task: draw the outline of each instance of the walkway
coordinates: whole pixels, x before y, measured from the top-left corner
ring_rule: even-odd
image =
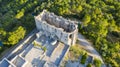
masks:
[[[97,51],[92,47],[91,43],[87,41],[84,37],[84,36],[79,33],[78,35],[78,39],[80,43],[80,45],[84,47],[84,49],[85,49],[90,52],[90,55],[100,59],[102,62],[103,63],[104,63],[101,57]]]
[[[63,50],[64,50],[65,45],[61,43],[59,44],[58,45],[53,52],[50,58],[50,62],[52,62],[56,64],[57,66],[59,63],[59,61],[63,58],[61,58]]]

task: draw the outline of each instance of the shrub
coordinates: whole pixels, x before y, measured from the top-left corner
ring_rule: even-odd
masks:
[[[79,47],[76,45],[77,46],[72,46],[70,47],[70,51],[73,52],[75,57],[78,58],[80,55],[81,53],[82,55],[83,51],[81,51]]]
[[[76,46],[71,46],[69,52],[70,56],[69,54],[70,59],[75,61],[79,61],[78,58],[86,53],[86,51],[82,49],[81,48],[79,44],[74,45]]]
[[[42,48],[44,52],[48,49],[46,47],[42,47]]]
[[[41,48],[43,47],[35,42],[33,42],[34,47],[35,46],[37,46]]]
[[[0,54],[2,50],[2,47],[0,47]]]
[[[101,67],[101,63],[102,64],[100,60],[98,59],[94,59],[94,62],[93,62],[95,65],[95,67]]]
[[[87,57],[88,56],[86,52],[82,57],[81,60],[81,64],[85,64]]]
[[[92,67],[92,64],[90,63],[86,66],[88,67]]]
[[[33,44],[34,46],[38,46],[37,45],[34,41]]]
[[[0,47],[0,50],[2,50],[2,47]]]
[[[113,67],[119,67],[119,65],[115,60],[111,59],[109,59],[109,64]]]

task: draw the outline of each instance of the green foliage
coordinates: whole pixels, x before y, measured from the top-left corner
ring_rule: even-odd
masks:
[[[37,46],[41,48],[43,47],[41,45],[36,43],[37,42],[33,42],[34,47],[35,46]]]
[[[25,30],[22,26],[20,26],[13,32],[11,32],[9,33],[8,42],[7,44],[10,45],[8,44],[14,45],[19,42],[19,40],[23,39],[25,35],[26,31]]]
[[[42,48],[45,53],[47,49],[46,47],[36,43],[37,42],[33,42],[33,45],[38,47]]]
[[[108,62],[107,61],[108,58],[112,58],[112,60],[116,63],[120,63],[117,59],[120,59],[120,57],[116,57],[120,55],[119,54],[120,49],[118,45],[120,45],[120,39],[119,35],[120,29],[120,1],[118,0],[14,0],[8,0],[10,1],[4,0],[0,0],[0,7],[1,5],[0,12],[0,40],[2,41],[5,46],[3,47],[5,47],[8,45],[12,45],[18,42],[20,42],[18,41],[24,37],[18,36],[19,32],[14,32],[17,30],[14,28],[19,28],[17,27],[22,26],[25,28],[26,32],[26,34],[30,32],[31,30],[35,28],[35,26],[34,17],[31,15],[37,15],[44,9],[53,12],[58,15],[61,15],[65,17],[70,17],[75,18],[79,20],[83,21],[81,26],[79,28],[79,32],[80,32],[90,39],[94,44],[94,46],[101,54],[106,62],[112,64],[110,65],[114,65],[112,63]],[[79,55],[79,51],[75,50],[74,52],[77,53],[77,57]],[[117,47],[115,46],[116,44],[117,46]],[[120,66],[119,64],[118,66]]]
[[[23,4],[27,2],[29,0],[22,0],[18,1],[18,0],[17,1],[21,3],[19,4]]]
[[[2,47],[0,47],[0,52],[2,49]]]
[[[94,62],[93,62],[95,65],[95,67],[101,67],[101,63],[102,64],[100,60],[98,59],[94,59]]]
[[[85,50],[79,48],[81,47],[77,44],[75,45],[70,47],[69,51],[68,55],[69,53],[69,56],[70,60],[74,61],[78,61],[79,57],[85,53]]]
[[[15,18],[19,19],[24,16],[24,10],[22,10],[19,12],[18,13],[15,17]]]
[[[76,45],[77,46],[72,46],[70,47],[70,51],[73,52],[74,56],[77,58],[82,54],[85,52],[81,51],[81,49]]]
[[[81,60],[80,64],[81,62],[81,64],[85,64],[87,57],[88,56],[86,52],[82,57]]]
[[[2,48],[0,45],[0,54],[1,54],[4,48],[3,49],[3,45]]]
[[[83,25],[85,26],[89,25],[88,24],[91,20],[91,19],[90,15],[86,14],[83,19],[82,22],[83,20]]]
[[[114,60],[110,59],[109,62],[112,66],[113,67],[119,67],[119,64]]]
[[[46,47],[45,47],[42,48],[45,53],[47,49]]]
[[[5,39],[6,35],[6,31],[1,28],[0,29],[0,41]]]
[[[92,67],[92,64],[90,63],[85,67]]]

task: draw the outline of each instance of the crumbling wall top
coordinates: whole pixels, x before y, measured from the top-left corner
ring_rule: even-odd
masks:
[[[58,16],[53,13],[51,13],[45,10],[43,10],[43,11],[40,15],[36,16],[36,18],[42,21],[46,21],[47,23],[56,27],[56,28],[60,28],[64,29],[64,31],[68,32],[72,32],[76,30],[77,29],[77,25],[73,22],[75,21],[68,20],[63,18],[62,16]]]

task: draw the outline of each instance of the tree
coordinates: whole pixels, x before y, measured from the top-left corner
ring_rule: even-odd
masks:
[[[6,35],[6,31],[1,28],[0,29],[0,42],[2,40],[3,41],[5,39]]]
[[[6,44],[10,45],[14,45],[19,42],[19,40],[24,38],[26,31],[22,26],[19,26],[15,31],[11,32],[9,32],[8,43]]]
[[[81,64],[85,64],[87,57],[88,56],[86,52],[82,57],[81,60]]]
[[[1,53],[3,48],[0,46],[0,53]]]
[[[23,4],[27,2],[29,0],[21,0],[17,1],[21,3],[19,4]]]
[[[23,9],[19,12],[18,13],[15,17],[15,18],[19,19],[24,16],[24,9]]]
[[[118,63],[114,60],[110,58],[109,57],[109,61],[108,61],[110,65],[111,63],[112,67],[119,67]]]
[[[80,13],[82,10],[83,9],[82,6],[79,5],[76,9],[76,13]]]
[[[94,59],[94,62],[93,62],[95,65],[95,67],[101,67],[101,63],[102,64],[100,60],[98,59]]]
[[[83,26],[87,26],[88,24],[91,20],[91,19],[90,15],[86,14],[85,15],[83,18],[82,23],[83,21]]]
[[[78,20],[83,21],[79,29],[79,32],[82,33],[93,42],[95,47],[98,51],[99,52],[104,55],[103,57],[106,62],[109,63],[108,60],[106,57],[111,58],[113,63],[110,63],[112,66],[116,66],[116,64],[120,67],[120,65],[117,63],[120,63],[120,55],[118,51],[120,51],[119,45],[120,43],[120,5],[120,1],[118,0],[0,0],[0,7],[1,5],[0,12],[0,39],[3,43],[5,47],[8,45],[18,43],[16,42],[20,42],[17,40],[20,40],[20,36],[16,36],[21,32],[16,32],[18,29],[19,26],[24,26],[26,30],[27,34],[28,33],[33,29],[35,28],[34,18],[31,14],[34,12],[35,12],[37,16],[43,9],[45,9],[58,15],[61,15],[68,18],[69,17],[74,18]],[[79,51],[75,50],[76,54],[80,52]],[[110,39],[108,37],[109,35]],[[115,44],[118,43],[118,45]],[[17,25],[18,27],[16,27]],[[104,41],[105,40],[107,41]],[[7,42],[7,45],[6,44]],[[3,48],[4,50],[4,47]]]
[[[90,63],[85,67],[92,67],[92,64]]]

